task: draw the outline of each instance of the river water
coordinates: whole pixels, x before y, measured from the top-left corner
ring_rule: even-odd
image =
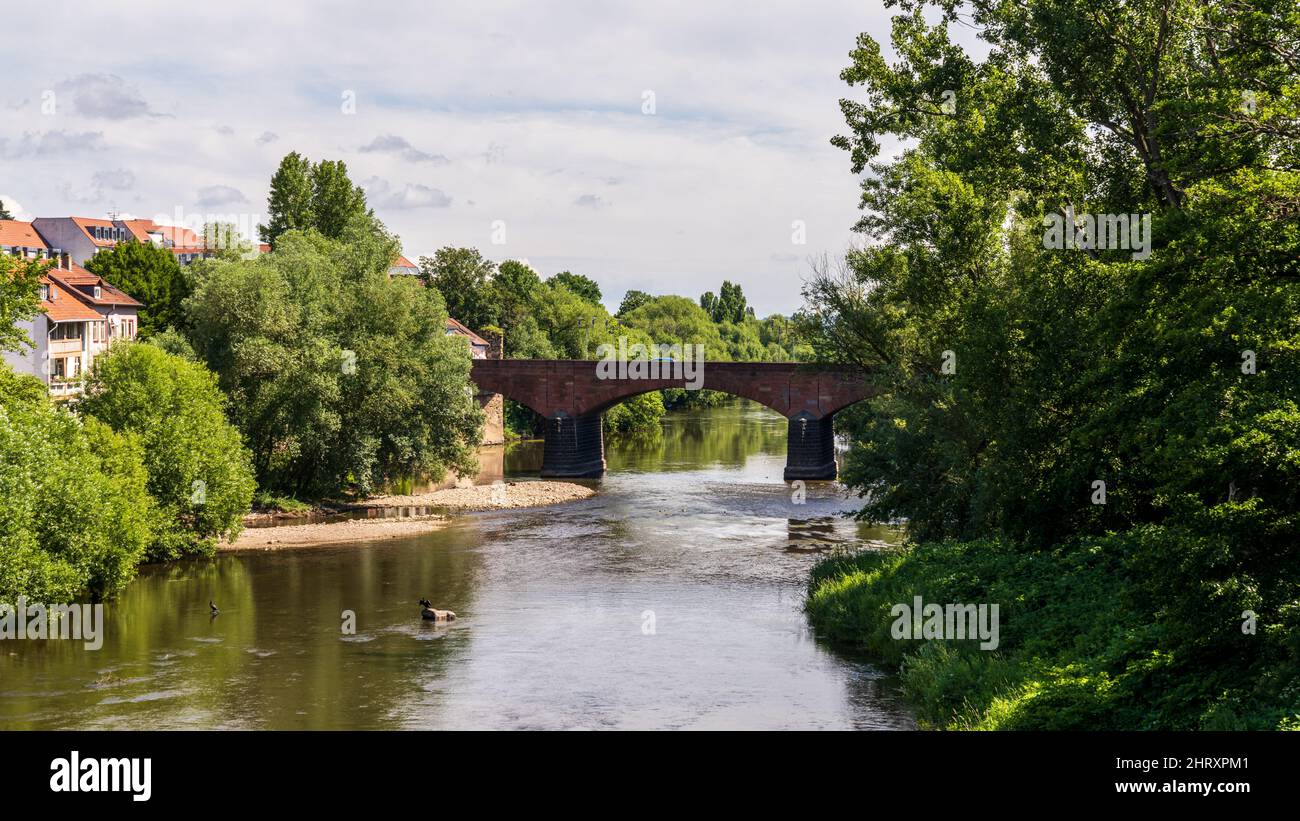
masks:
[[[0,645],[0,728],[298,728],[302,729],[469,728],[744,728],[887,729],[913,726],[892,680],[868,663],[814,638],[801,611],[808,569],[827,548],[885,543],[894,535],[840,517],[855,506],[838,485],[810,482],[801,505],[783,479],[786,420],[754,403],[738,402],[717,408],[669,413],[660,436],[607,441],[608,472],[593,499],[556,507],[467,515],[438,531],[408,539],[271,553],[232,554],[145,568],[120,598],[105,607],[105,645],[94,652],[73,641],[7,641]],[[541,453],[527,444],[505,454],[506,478],[535,476]],[[420,621],[417,600],[423,597],[461,617],[447,627]],[[346,632],[344,611],[355,613],[355,632]],[[209,616],[208,600],[216,601],[222,613]]]

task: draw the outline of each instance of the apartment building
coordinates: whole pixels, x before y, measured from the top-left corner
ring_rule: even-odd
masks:
[[[4,353],[2,359],[16,371],[34,376],[44,381],[55,399],[66,399],[80,392],[79,376],[93,364],[95,356],[119,339],[134,340],[138,332],[138,314],[141,303],[73,262],[70,252],[50,246],[31,223],[0,221],[0,252],[32,259],[51,259],[54,264],[40,280],[41,312],[34,319],[17,323],[36,348]],[[105,226],[90,224],[86,228],[97,229]],[[87,231],[91,237],[99,232]]]

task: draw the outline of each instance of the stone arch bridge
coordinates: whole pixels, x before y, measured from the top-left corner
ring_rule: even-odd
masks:
[[[689,387],[680,372],[649,378],[611,377],[598,361],[474,359],[470,378],[483,393],[496,393],[530,408],[545,419],[542,477],[599,477],[605,470],[601,416],[604,410],[632,396],[660,389]],[[833,418],[838,410],[876,394],[865,373],[842,366],[807,363],[693,362],[696,378],[690,385],[750,399],[779,412],[788,419],[788,447],[785,479],[831,480],[835,478]],[[665,373],[672,363],[661,362]]]

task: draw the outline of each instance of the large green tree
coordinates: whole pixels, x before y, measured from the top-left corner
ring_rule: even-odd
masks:
[[[114,595],[132,578],[151,538],[156,513],[146,490],[147,476],[137,438],[118,434],[96,419],[81,419],[50,402],[39,379],[17,374],[0,362],[0,602],[12,604],[20,594],[36,602],[63,603],[86,598],[98,600]]]
[[[406,278],[389,278],[386,271],[397,250],[392,239],[363,230],[346,243],[327,239],[315,232],[283,234],[275,253],[250,261],[218,263],[211,268],[189,302],[194,350],[218,375],[219,385],[230,396],[232,413],[253,454],[254,469],[262,490],[313,498],[372,492],[388,480],[415,475],[441,476],[447,469],[470,470],[483,416],[468,390],[469,352],[460,340],[445,335],[446,308],[438,291]]]
[[[347,230],[357,222],[373,216],[367,205],[365,195],[361,188],[353,183],[348,176],[346,164],[342,161],[326,161],[316,163],[312,169],[312,206],[313,226],[323,235],[332,239],[342,238]]]
[[[1266,723],[1296,686],[1294,591],[1300,583],[1300,461],[1300,335],[1296,261],[1300,256],[1296,73],[1300,24],[1293,3],[1168,0],[1099,5],[1076,0],[986,0],[925,3],[903,1],[893,22],[892,65],[877,42],[862,35],[843,77],[862,93],[841,103],[850,132],[835,139],[863,180],[861,231],[870,239],[839,268],[822,266],[808,284],[801,325],[821,357],[854,363],[869,371],[882,393],[867,406],[841,412],[837,423],[853,440],[844,479],[865,496],[864,517],[906,522],[914,540],[997,538],[1028,556],[1057,549],[1042,565],[1078,568],[1107,532],[1114,576],[1072,596],[1111,587],[1130,620],[1109,635],[1109,649],[1079,662],[1064,685],[1056,672],[1026,684],[1057,709],[1158,726],[1209,726],[1267,705]],[[948,38],[951,27],[973,24],[989,50],[980,60]],[[1242,642],[1239,619],[1243,610],[1261,614],[1269,640]],[[965,579],[971,596],[990,595],[1004,579]],[[1177,694],[1153,703],[1146,693],[1154,682]],[[1119,226],[1129,229],[1096,244],[1099,225]],[[882,161],[881,146],[902,142],[902,153]],[[1065,646],[1043,639],[1039,655]],[[961,573],[961,559],[936,574]]]
[[[288,231],[314,229],[328,238],[341,239],[359,225],[365,227],[375,222],[373,213],[368,207],[364,191],[349,178],[346,165],[343,161],[325,160],[315,163],[295,151],[284,157],[272,178],[268,204],[268,222],[258,227],[261,239],[275,247],[279,237]]]
[[[449,315],[473,329],[501,325],[501,296],[492,285],[497,268],[493,262],[483,257],[477,249],[446,247],[438,250],[433,257],[420,257],[421,278],[441,295]]]
[[[311,161],[296,152],[291,152],[284,157],[272,178],[268,204],[268,223],[259,227],[260,239],[274,247],[279,236],[290,230],[304,230],[315,226],[314,202]]]
[[[226,418],[225,398],[217,388],[216,377],[202,365],[149,344],[116,345],[96,358],[79,411],[99,419],[117,432],[136,435],[142,446],[149,477],[148,488],[163,522],[156,528],[148,556],[154,560],[171,559],[190,552],[209,552],[217,540],[237,537],[255,491],[250,456],[239,434]]]
[[[12,214],[8,210],[6,206],[2,200],[0,200],[0,220],[13,220],[14,218]]]
[[[601,302],[602,296],[601,289],[596,281],[584,275],[574,274],[568,271],[562,271],[547,279],[548,284],[565,288],[588,302],[597,304]]]
[[[170,328],[180,328],[184,323],[183,302],[190,292],[189,278],[170,250],[147,243],[142,243],[131,240],[97,253],[84,264],[87,269],[142,303],[144,307],[139,311],[139,330],[142,337],[146,338]]]

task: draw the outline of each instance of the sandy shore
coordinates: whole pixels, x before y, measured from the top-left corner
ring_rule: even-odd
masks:
[[[370,541],[400,538],[435,530],[445,525],[449,519],[444,516],[395,519],[356,519],[330,523],[315,523],[244,529],[233,544],[220,544],[218,551],[272,550],[326,545],[357,541]]]
[[[219,545],[218,551],[269,550],[400,538],[439,529],[450,520],[446,515],[425,515],[388,519],[351,519],[337,522],[246,528],[234,543]],[[557,504],[587,498],[596,494],[592,489],[568,482],[537,481],[533,482],[511,482],[494,485],[451,488],[413,495],[376,497],[367,501],[364,507],[434,507],[448,512],[521,508]]]
[[[366,501],[366,506],[389,507],[427,506],[444,508],[450,511],[464,511],[521,508],[556,504],[588,498],[595,495],[595,491],[582,485],[559,481],[528,481],[524,482],[508,482],[491,485],[449,488],[415,495],[385,496],[375,497]]]

